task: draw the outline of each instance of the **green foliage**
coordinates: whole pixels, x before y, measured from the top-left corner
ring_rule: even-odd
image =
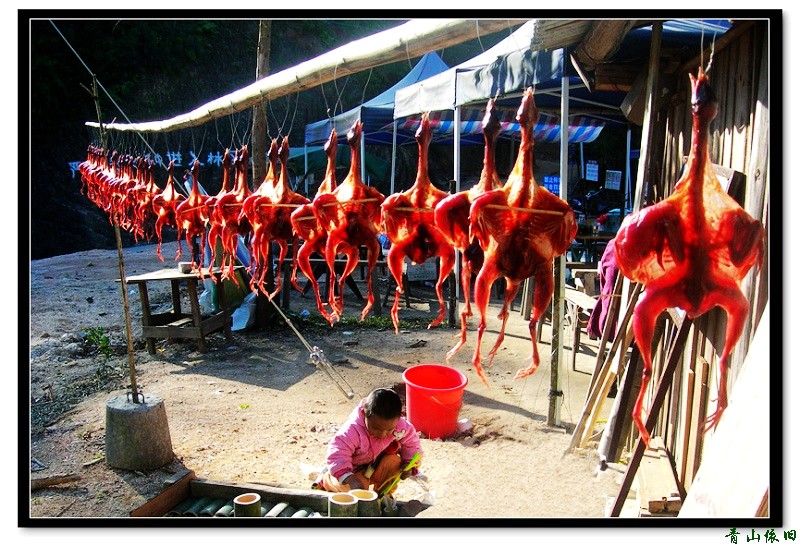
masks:
[[[86,334],[86,343],[93,347],[95,350],[103,356],[105,361],[109,359],[112,353],[112,349],[110,343],[110,338],[105,332],[104,328],[100,327],[90,327],[82,330],[82,332]]]

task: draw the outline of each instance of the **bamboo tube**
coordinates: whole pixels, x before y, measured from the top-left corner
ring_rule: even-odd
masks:
[[[234,498],[234,517],[261,517],[261,496],[256,493],[244,493]]]
[[[377,492],[372,490],[356,489],[349,492],[358,499],[357,515],[360,517],[381,517],[381,512],[380,501]]]
[[[356,517],[358,514],[358,499],[350,493],[333,493],[328,500],[328,517]]]

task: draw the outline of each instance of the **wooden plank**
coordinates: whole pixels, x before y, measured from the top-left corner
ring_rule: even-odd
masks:
[[[649,409],[645,423],[646,430],[652,430],[661,408],[666,391],[670,389],[673,381],[674,369],[677,364],[677,360],[682,355],[692,320],[685,317],[681,323],[679,331],[673,343],[665,372],[659,381],[653,401]],[[629,492],[640,462],[645,450],[645,445],[643,439],[639,437],[630,460],[619,491],[610,513],[610,517],[619,517],[625,500]]]
[[[595,91],[619,91],[628,92],[631,90],[640,70],[639,66],[629,64],[613,63],[605,63],[597,66],[595,70],[594,79],[594,87]]]
[[[193,326],[191,327],[174,327],[168,325],[164,326],[144,326],[142,330],[142,334],[144,338],[171,339],[200,339],[202,334],[201,329]]]
[[[329,493],[308,489],[298,489],[284,488],[261,484],[245,483],[233,484],[203,479],[194,479],[190,485],[190,494],[195,497],[224,498],[233,498],[241,494],[249,492],[256,492],[262,497],[262,501],[279,502],[286,502],[294,506],[307,506],[323,514],[327,514],[327,508]]]
[[[652,513],[678,511],[681,505],[681,500],[674,470],[662,437],[654,436],[650,442],[650,447],[646,449],[641,461],[637,474],[639,485],[638,495],[640,500],[640,507]]]
[[[130,517],[161,517],[189,496],[190,487],[190,483],[195,477],[194,471],[190,471],[155,497],[143,505],[131,511]]]
[[[618,348],[625,342],[626,350],[632,336],[630,323],[634,308],[642,288],[641,284],[636,284],[624,317],[621,322],[620,332],[625,332],[625,335],[617,335],[599,373],[593,375],[589,388],[589,393],[582,413],[575,428],[569,445],[563,455],[569,454],[579,443],[582,435],[586,428],[601,391],[607,375],[614,373],[611,369],[612,362]]]
[[[686,475],[688,455],[688,447],[690,439],[691,422],[691,418],[693,408],[696,371],[696,363],[693,358],[690,363],[686,379],[682,386],[686,389],[684,396],[685,404],[683,412],[681,443],[679,447],[677,459],[677,469],[679,476],[679,483],[686,484]]]
[[[193,319],[190,317],[186,317],[170,322],[167,326],[178,328],[188,325],[193,324]]]
[[[688,490],[701,463],[704,438],[704,420],[707,413],[708,399],[708,387],[710,367],[706,359],[698,355],[695,370],[696,376],[692,398],[692,412],[687,417],[687,427],[689,431],[689,440],[686,450],[686,462],[685,475],[681,481],[684,487]]]
[[[336,79],[376,67],[421,56],[429,51],[441,49],[496,32],[510,29],[512,25],[523,23],[525,19],[423,19],[413,20],[393,28],[348,43],[302,63],[263,78],[243,88],[207,103],[190,112],[166,120],[140,123],[117,123],[103,124],[106,130],[145,132],[165,132],[198,126],[218,118],[234,114],[267,101],[315,87]],[[100,127],[97,122],[85,122],[88,127]]]
[[[769,310],[767,305],[738,379],[731,394],[728,407],[723,414],[716,429],[706,443],[702,462],[678,517],[697,518],[721,517],[740,518],[751,518],[763,511],[761,507],[770,486],[770,466],[772,443],[765,441],[741,441],[747,439],[763,437],[770,428],[770,394],[772,386],[770,380],[769,335],[770,331]]]

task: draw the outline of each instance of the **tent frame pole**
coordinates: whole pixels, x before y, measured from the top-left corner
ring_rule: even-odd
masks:
[[[461,106],[457,105],[454,109],[454,125],[453,136],[454,164],[453,179],[455,182],[455,192],[458,193],[461,191],[460,178],[460,161],[461,157],[460,150],[460,132]],[[460,279],[461,271],[461,264],[459,259],[457,259],[454,266],[455,279]],[[461,289],[460,282],[455,282],[456,298],[461,296],[460,291]]]
[[[390,194],[395,194],[395,178],[396,162],[397,140],[397,136],[398,122],[395,118],[393,121],[393,129],[392,152],[391,170],[390,185]]]
[[[626,181],[624,206],[626,210],[620,211],[620,220],[625,216],[627,208],[632,208],[631,198],[632,200],[631,175],[631,168],[630,164],[631,154],[631,141],[632,133],[630,123],[627,128],[626,143],[625,179]]]
[[[370,185],[366,177],[366,165],[365,146],[366,134],[362,133],[362,137],[360,143],[360,148],[361,166],[360,164],[361,172],[361,179],[367,183],[367,185]]]
[[[308,170],[308,145],[304,143],[304,183],[305,195],[308,196],[309,194]]]
[[[565,292],[565,256],[561,255],[554,259],[554,292],[552,301],[551,379],[547,422],[548,426],[561,426],[560,409],[563,394],[560,389],[560,376],[563,359],[563,304]],[[560,198],[566,201],[568,185],[568,160],[569,126],[568,114],[569,110],[569,76],[562,76],[561,112],[560,157],[560,183],[559,194]],[[568,58],[565,51],[564,58]]]

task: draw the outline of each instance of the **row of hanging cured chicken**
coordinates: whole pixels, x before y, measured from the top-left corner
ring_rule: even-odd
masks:
[[[392,244],[385,261],[397,285],[391,316],[397,333],[403,262],[407,258],[418,264],[437,257],[440,267],[435,289],[440,308],[429,329],[440,324],[446,311],[441,286],[454,268],[458,250],[461,257],[460,281],[464,298],[459,342],[445,355],[448,362],[467,341],[467,323],[474,303],[480,315],[472,363],[481,380],[488,386],[481,349],[491,288],[501,276],[506,282],[499,334],[487,357],[489,365],[503,342],[509,307],[524,279],[534,278],[534,293],[529,328],[532,345],[531,363],[517,372],[515,379],[531,375],[540,363],[535,326],[551,302],[554,289],[553,260],[567,251],[577,232],[574,213],[567,203],[538,184],[533,175],[533,129],[538,117],[532,88],[525,91],[516,116],[522,134],[516,162],[505,183],[500,180],[495,167],[495,145],[501,129],[493,99],[488,101],[483,122],[485,153],[480,179],[471,189],[451,195],[434,187],[428,175],[428,152],[432,130],[426,113],[416,135],[419,151],[417,176],[409,189],[386,197],[361,179],[360,157],[361,121],[357,121],[346,136],[352,159],[347,177],[337,185],[335,167],[338,137],[334,129],[324,148],[328,157],[326,174],[312,201],[292,191],[288,179],[289,139],[271,140],[268,173],[259,187],[251,192],[247,182],[248,148],[224,155],[222,189],[213,197],[199,192],[197,161],[188,174],[194,181],[188,199],[176,191],[172,163],[163,192],[154,182],[150,163],[91,148],[81,167],[85,195],[108,213],[110,220],[144,238],[149,221],[159,241],[157,252],[161,260],[161,228],[169,225],[179,230],[178,260],[181,235],[190,245],[197,238],[211,249],[211,264],[220,243],[222,278],[232,278],[239,235],[249,238],[251,287],[273,298],[281,288],[280,274],[270,294],[264,289],[272,240],[279,244],[279,269],[286,257],[289,242],[295,242],[291,282],[297,290],[297,267],[313,285],[318,310],[332,326],[343,314],[344,282],[358,264],[360,248],[366,247],[368,298],[360,317],[366,316],[374,303],[371,273],[381,253],[377,235],[384,232]],[[722,372],[717,412],[710,417],[713,425],[727,404],[725,374],[729,352],[739,338],[749,307],[737,285],[750,268],[764,260],[765,228],[725,194],[712,172],[708,151],[708,125],[716,114],[716,103],[706,75],[701,69],[697,78],[692,76],[694,126],[689,164],[672,197],[626,218],[616,239],[615,246],[621,273],[645,286],[644,295],[634,311],[634,334],[644,359],[644,382],[634,410],[634,420],[646,442],[650,439],[644,424],[642,401],[651,372],[650,343],[656,318],[666,307],[681,307],[694,317],[718,305],[729,313],[727,339],[720,364]],[[324,303],[309,258],[315,253],[323,256],[337,287]],[[347,257],[343,271],[336,275],[333,262],[339,254]],[[193,257],[195,269],[202,275],[202,258]]]

